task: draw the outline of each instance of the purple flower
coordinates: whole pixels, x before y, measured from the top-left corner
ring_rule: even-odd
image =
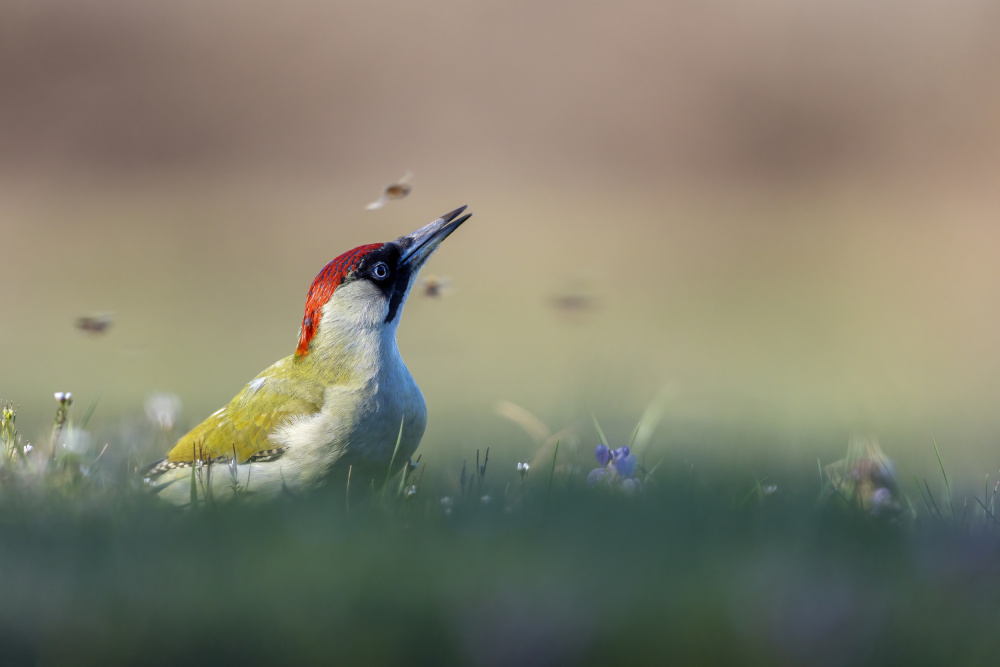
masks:
[[[613,455],[607,446],[602,443],[596,447],[595,456],[599,464],[604,468],[612,458]]]
[[[630,448],[627,446],[620,447],[611,451],[605,444],[601,443],[595,448],[595,457],[599,464],[604,467],[610,463],[614,464],[621,460],[628,458],[630,455]]]
[[[616,457],[615,464],[616,471],[621,478],[630,478],[634,477],[635,471],[637,464],[637,457],[632,454],[627,454],[621,458]],[[621,449],[628,451],[628,446]]]
[[[621,481],[625,489],[625,482],[632,481],[636,483],[629,486],[628,490],[634,492],[641,489],[641,485],[634,479],[638,462],[637,456],[631,454],[630,447],[624,446],[612,450],[602,443],[595,448],[595,457],[600,466],[592,470],[587,477],[587,485],[593,486],[606,480],[612,483]]]

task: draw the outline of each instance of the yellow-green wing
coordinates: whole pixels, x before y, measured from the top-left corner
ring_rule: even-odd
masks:
[[[295,417],[313,414],[321,409],[323,401],[323,388],[319,383],[295,382],[272,373],[277,366],[295,361],[287,359],[266,370],[250,383],[224,408],[216,412],[178,441],[167,455],[167,463],[183,463],[198,460],[207,461],[219,458],[230,459],[235,449],[237,460],[242,463],[255,456],[271,454],[279,445],[268,439],[275,428]]]

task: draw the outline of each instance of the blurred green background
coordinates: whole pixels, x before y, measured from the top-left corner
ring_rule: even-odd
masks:
[[[54,413],[53,391],[73,391],[78,411],[100,398],[94,423],[113,424],[140,416],[144,399],[155,390],[176,393],[184,404],[181,426],[199,422],[269,363],[293,351],[307,288],[324,263],[357,244],[393,239],[464,203],[476,213],[424,270],[451,279],[452,292],[442,299],[411,297],[399,333],[401,351],[427,398],[431,418],[421,453],[440,462],[456,446],[533,449],[521,431],[494,412],[500,399],[525,406],[554,430],[597,412],[613,439],[623,440],[651,397],[668,387],[667,413],[656,437],[666,445],[695,432],[722,454],[751,443],[809,461],[839,457],[851,433],[877,434],[888,454],[925,471],[936,465],[928,439],[935,434],[955,477],[976,482],[998,465],[1000,370],[1000,224],[1000,6],[993,2],[736,2],[312,2],[7,0],[0,12],[0,396],[17,401],[22,434],[41,441]],[[408,169],[415,173],[413,195],[372,213],[363,207]],[[76,330],[76,317],[114,312],[113,326],[102,336]]]

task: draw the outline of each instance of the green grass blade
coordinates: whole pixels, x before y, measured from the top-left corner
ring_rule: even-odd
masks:
[[[675,388],[670,385],[665,385],[647,406],[639,420],[636,431],[633,437],[633,441],[630,445],[637,453],[645,451],[651,441],[652,435],[665,414],[667,404],[672,400],[676,393]]]
[[[401,480],[396,493],[397,497],[401,497],[404,493],[407,479],[407,475],[409,470],[408,464],[404,464],[401,476]]]
[[[984,489],[984,502],[983,507],[986,507],[985,503],[989,501],[989,474],[987,474],[986,477]]]
[[[992,512],[977,498],[975,499],[981,506],[988,517],[993,520],[994,523],[998,526],[1000,526],[1000,522]]]
[[[756,472],[754,472],[755,484],[755,488],[758,498],[758,504],[763,505],[765,495],[763,489],[761,482],[763,481],[767,481],[766,477],[762,479],[757,476]]]
[[[191,470],[190,488],[189,493],[190,503],[193,508],[197,508],[198,504],[198,498],[196,478],[196,464],[192,461]]]
[[[385,495],[385,491],[393,469],[394,462],[398,453],[401,441],[405,419],[405,414],[402,419],[393,454],[391,458],[386,477],[383,486],[381,498],[384,500]]]
[[[924,484],[928,497],[933,508],[938,518],[943,522],[945,521],[944,517],[940,510],[937,506],[929,487],[927,480],[925,478]]]
[[[817,500],[822,501],[824,497],[827,488],[827,484],[825,480],[822,466],[821,462],[819,458],[817,458],[817,465],[819,476],[820,485]]]
[[[914,474],[914,481],[919,494],[929,515],[933,517],[933,513],[929,504],[920,485],[918,478]]]
[[[950,486],[936,441],[932,434],[932,443],[939,463],[946,487],[946,491],[948,495],[948,503],[950,507],[953,518],[957,523],[958,521],[956,511],[953,502]]]
[[[633,433],[632,437],[630,441],[630,449],[634,447],[636,438],[642,425],[641,419],[637,424]]]
[[[557,440],[555,444],[554,452],[550,471],[550,475],[548,483],[548,493],[550,496],[552,487],[554,475],[554,471],[556,466],[556,460],[558,452],[559,446],[559,440]]]
[[[86,413],[81,421],[79,428],[85,429],[88,423],[95,411],[97,406],[101,399],[102,395],[100,392],[93,400],[90,404]]]
[[[609,447],[610,449],[610,445],[596,417],[592,411],[590,415],[596,430],[599,436],[601,443]]]
[[[759,484],[755,484],[755,486],[751,487],[747,493],[742,499],[739,506],[744,507],[747,503],[754,495],[759,493]]]

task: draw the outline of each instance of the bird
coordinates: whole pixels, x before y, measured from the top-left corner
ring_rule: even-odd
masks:
[[[379,485],[408,461],[418,447],[427,423],[426,401],[400,355],[395,337],[403,308],[420,269],[445,238],[472,216],[465,205],[394,241],[358,246],[327,263],[309,288],[295,352],[262,371],[229,402],[177,441],[164,458],[147,466],[144,480],[158,495],[175,504],[191,503],[198,491],[218,496],[218,489],[232,486],[253,497],[266,498],[314,490],[346,479],[348,484]]]

